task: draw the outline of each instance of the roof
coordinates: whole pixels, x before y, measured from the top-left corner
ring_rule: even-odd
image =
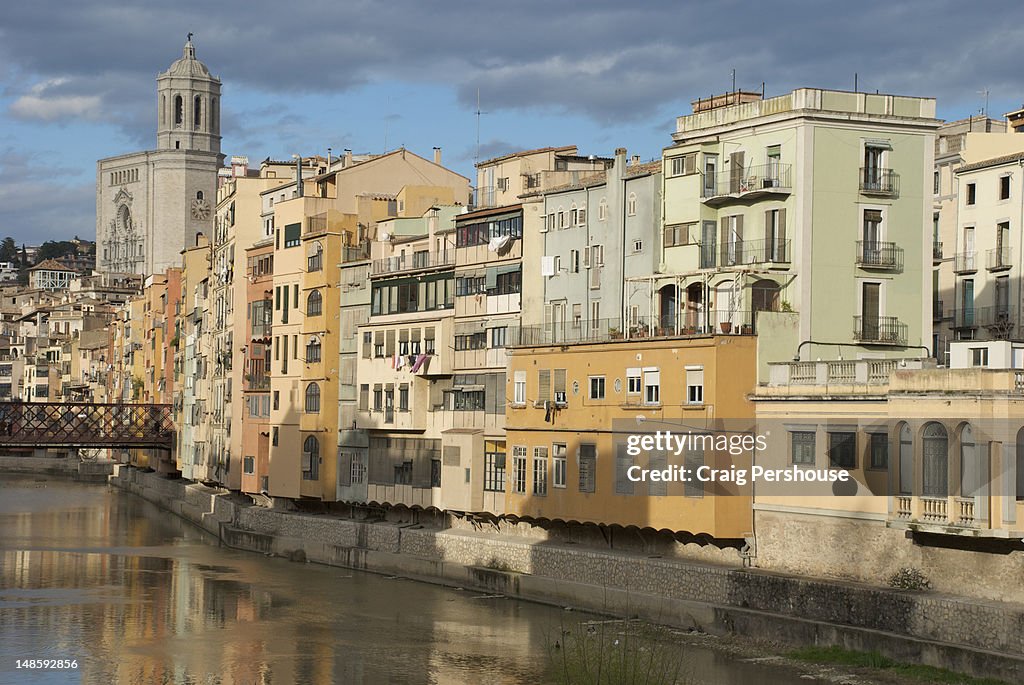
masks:
[[[461,222],[468,219],[475,219],[495,215],[509,213],[522,210],[522,203],[515,204],[498,207],[492,207],[480,209],[475,211],[457,214],[453,217],[456,222]]]
[[[195,56],[195,50],[190,37],[183,49],[183,56],[174,62],[163,75],[175,77],[183,77],[190,78],[199,77],[211,79],[213,78],[208,68],[200,61]]]
[[[650,162],[628,166],[625,171],[625,177],[628,178],[651,174],[661,171],[662,167],[662,161],[659,159]]]
[[[477,167],[498,162],[503,160],[543,153],[552,152],[556,153],[570,151],[571,149],[574,153],[578,148],[574,145],[554,147],[545,147],[510,153],[504,155],[481,161],[476,164]]]
[[[29,271],[43,270],[60,271],[74,273],[75,270],[54,259],[47,259],[30,268]]]
[[[975,170],[1024,160],[1024,151],[1014,153],[976,162],[962,166],[956,169],[956,173],[961,173]]]

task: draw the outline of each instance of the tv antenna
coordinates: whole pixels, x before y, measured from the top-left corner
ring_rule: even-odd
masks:
[[[481,115],[487,113],[480,110],[480,89],[477,87],[476,98],[477,102],[476,105],[476,109],[474,113],[476,117],[476,141],[475,164],[480,162],[480,135]]]
[[[979,95],[983,95],[984,99],[984,106],[981,112],[986,119],[989,107],[989,97],[990,93],[989,89],[986,88],[977,92]]]

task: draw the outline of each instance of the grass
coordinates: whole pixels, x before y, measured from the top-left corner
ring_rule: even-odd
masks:
[[[610,620],[612,621],[581,622],[570,626],[562,625],[559,635],[549,636],[548,651],[552,673],[559,685],[686,685],[691,682],[688,663],[684,649],[666,630],[639,622]]]
[[[888,671],[912,680],[929,683],[939,683],[955,685],[1007,685],[1002,681],[986,678],[977,678],[930,666],[911,664],[897,662],[876,652],[856,652],[837,647],[807,647],[788,653],[788,657],[800,661],[843,665],[853,667],[862,667]]]

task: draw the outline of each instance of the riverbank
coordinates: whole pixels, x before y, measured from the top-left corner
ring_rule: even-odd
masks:
[[[204,528],[232,548],[393,575],[614,615],[633,616],[691,631],[765,638],[792,645],[832,645],[863,652],[876,652],[896,661],[922,664],[1009,682],[1024,682],[1024,606],[791,576],[747,568],[705,565],[476,531],[427,529],[417,525],[361,521],[273,510],[246,504],[226,492],[125,467],[117,467],[110,483],[131,492]]]
[[[0,472],[24,475],[44,475],[66,477],[76,481],[100,483],[105,483],[114,471],[114,463],[107,461],[82,461],[74,457],[57,457],[0,455]]]

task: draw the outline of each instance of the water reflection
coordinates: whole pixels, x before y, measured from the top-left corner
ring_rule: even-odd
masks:
[[[209,536],[138,498],[100,486],[9,478],[0,481],[0,682],[82,683],[183,683],[233,685],[308,683],[480,684],[532,684],[546,681],[545,639],[567,619],[560,609],[507,600],[481,598],[479,594],[309,564],[299,564],[221,548]],[[726,662],[711,652],[700,652],[696,668],[708,683],[764,682],[753,665]],[[37,674],[12,671],[15,659],[78,659],[78,671]]]

